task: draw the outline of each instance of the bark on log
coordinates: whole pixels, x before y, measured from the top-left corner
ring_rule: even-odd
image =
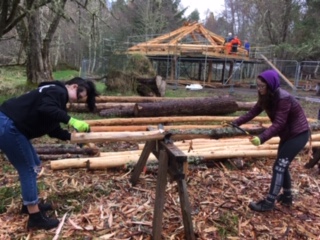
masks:
[[[134,113],[135,117],[146,117],[169,116],[185,116],[208,115],[224,115],[236,112],[238,108],[238,106],[234,99],[226,97],[219,98],[203,98],[203,100],[193,99],[183,101],[175,100],[162,102],[150,103],[137,103],[134,108]]]
[[[238,108],[237,112],[238,111],[247,111],[251,109],[256,103],[257,102],[237,102]]]
[[[166,137],[169,137],[173,140],[183,140],[199,138],[204,138],[217,139],[225,137],[231,137],[244,135],[244,133],[238,129],[231,127],[223,127],[225,128],[209,129],[192,129],[182,130],[176,129],[164,132],[161,132],[157,130],[153,131],[137,132],[102,132],[94,133],[96,132],[84,133],[72,133],[71,138],[71,142],[76,143],[96,142],[113,141],[137,141],[158,140],[162,140]],[[256,135],[262,132],[266,128],[258,127],[254,129],[244,129],[252,135]]]
[[[84,120],[91,126],[104,126],[125,125],[129,125],[150,124],[158,124],[160,123],[165,125],[169,123],[173,123],[194,122],[213,122],[232,121],[236,119],[238,117],[226,116],[185,116],[183,117],[159,117],[137,118],[122,118],[106,119],[88,120]],[[259,116],[254,118],[251,122],[253,121],[262,122],[270,122],[270,119],[267,117],[261,117]]]
[[[54,155],[48,154],[44,154],[46,155],[39,155],[40,160],[44,161],[48,161],[64,159],[75,158],[83,158],[88,157],[90,156],[83,155],[79,154],[81,155],[73,154],[52,154]]]
[[[175,129],[163,132],[161,132],[158,130],[152,131],[130,132],[102,132],[80,133],[72,133],[71,138],[71,142],[75,143],[79,143],[113,141],[137,141],[158,140],[162,140],[166,137],[169,137],[173,140],[184,140],[200,138],[204,138],[215,139],[232,137],[245,135],[246,134],[236,128],[230,127],[221,127],[223,128],[209,129],[204,128],[198,129]],[[263,132],[266,129],[263,127],[257,126],[254,128],[242,128],[246,131],[251,135],[257,135]],[[310,127],[312,131],[314,126],[315,129],[320,128],[320,124],[318,122],[317,124],[311,123]],[[313,140],[320,140],[320,134],[315,134],[311,136]]]
[[[155,97],[129,96],[100,96],[96,97],[96,103],[113,102],[121,102],[126,103],[124,102],[131,103],[152,102],[157,102],[169,100],[182,100],[196,98],[194,97],[177,98],[171,97]]]
[[[105,117],[109,118],[112,117],[134,117],[134,106],[126,107],[121,107],[106,109],[100,111],[99,115]]]
[[[122,108],[131,107],[133,110],[135,103],[96,103],[96,109],[99,110],[109,109],[116,108]],[[84,103],[71,103],[73,104],[68,104],[67,107],[68,111],[79,112],[87,112],[89,111],[87,105]]]
[[[47,147],[46,148],[40,147],[35,147],[37,154],[41,155],[48,154],[52,155],[57,154],[73,154],[93,156],[98,156],[100,151],[99,148],[89,148],[85,147],[81,148],[77,147],[69,148],[65,148]]]
[[[127,126],[91,126],[90,128],[91,132],[114,132],[133,131],[147,131],[151,129],[158,129],[158,125],[131,125]],[[163,126],[164,130],[183,129],[194,129],[205,128],[210,129],[221,128],[221,125],[169,125],[167,126]],[[257,126],[258,125],[250,124],[244,124],[246,125],[242,125],[242,127],[249,128],[256,128]],[[264,124],[263,127],[267,127],[270,125],[268,124]]]

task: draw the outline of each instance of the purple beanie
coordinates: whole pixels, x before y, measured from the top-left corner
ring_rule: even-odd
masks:
[[[269,89],[273,92],[280,87],[280,81],[278,73],[274,70],[266,70],[258,75],[258,77],[261,77],[266,83],[269,87]]]

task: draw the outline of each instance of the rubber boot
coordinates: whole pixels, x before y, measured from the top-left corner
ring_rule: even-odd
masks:
[[[48,211],[53,210],[52,205],[48,203],[39,203],[38,206],[40,211],[44,212]],[[20,214],[28,214],[28,210],[26,205],[22,205],[22,207],[20,211]]]
[[[58,219],[48,218],[45,213],[44,213],[40,211],[40,212],[29,214],[29,220],[28,218],[27,228],[28,230],[33,229],[43,229],[48,230],[56,227],[59,225],[59,221]]]

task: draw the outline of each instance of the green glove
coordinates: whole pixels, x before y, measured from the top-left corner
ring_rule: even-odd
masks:
[[[68,125],[70,125],[79,132],[89,132],[90,126],[89,128],[89,124],[83,121],[79,120],[76,119],[71,117],[68,123]]]
[[[251,138],[250,141],[253,145],[258,146],[261,144],[261,141],[259,137],[255,136]]]

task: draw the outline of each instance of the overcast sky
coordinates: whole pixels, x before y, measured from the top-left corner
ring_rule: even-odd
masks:
[[[199,11],[200,15],[200,19],[202,20],[205,18],[205,14],[208,8],[210,11],[216,14],[217,13],[221,13],[224,8],[224,0],[181,0],[181,2],[180,2],[183,7],[189,7],[186,12],[186,15],[188,15],[193,11],[196,9]]]

